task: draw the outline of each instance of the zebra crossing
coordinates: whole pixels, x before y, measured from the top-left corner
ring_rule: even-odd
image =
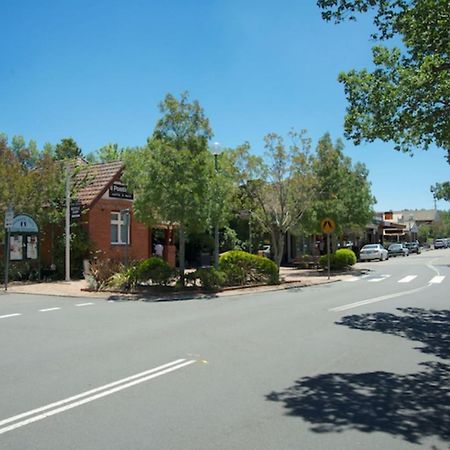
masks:
[[[345,282],[353,282],[364,281],[372,283],[376,283],[384,281],[392,277],[393,276],[388,274],[384,274],[378,275],[379,274],[369,275],[358,276],[352,276],[343,280]],[[411,282],[417,278],[417,275],[406,275],[396,280],[397,283],[405,284]],[[446,277],[442,275],[437,275],[433,277],[427,282],[430,284],[439,284],[443,282]]]

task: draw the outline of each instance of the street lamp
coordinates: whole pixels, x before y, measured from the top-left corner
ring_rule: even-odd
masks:
[[[214,266],[217,270],[219,266],[219,224],[218,211],[216,211],[216,214],[214,228]],[[218,157],[221,152],[221,148],[219,142],[214,142],[212,148],[212,153],[214,156],[214,163],[216,178],[219,170],[218,165]]]

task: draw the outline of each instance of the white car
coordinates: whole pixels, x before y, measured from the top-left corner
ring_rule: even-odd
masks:
[[[364,261],[378,259],[381,261],[387,260],[389,258],[388,251],[380,244],[368,244],[363,246],[360,252],[360,261]]]

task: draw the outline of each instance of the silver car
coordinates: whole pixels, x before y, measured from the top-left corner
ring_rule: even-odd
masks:
[[[364,261],[378,259],[381,261],[387,260],[389,258],[388,251],[380,244],[368,244],[363,246],[360,252],[360,261]]]

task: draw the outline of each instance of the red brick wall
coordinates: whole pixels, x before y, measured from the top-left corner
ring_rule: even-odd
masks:
[[[125,245],[111,245],[111,233],[110,229],[111,221],[111,212],[118,212],[123,209],[131,208],[131,202],[119,199],[110,200],[104,199],[100,199],[88,213],[88,228],[89,236],[93,243],[96,249],[101,251],[106,257],[117,260],[123,261],[125,256]],[[128,249],[129,261],[147,259],[151,254],[150,246],[151,242],[151,234],[149,228],[135,220],[131,211],[130,224],[130,244]]]

